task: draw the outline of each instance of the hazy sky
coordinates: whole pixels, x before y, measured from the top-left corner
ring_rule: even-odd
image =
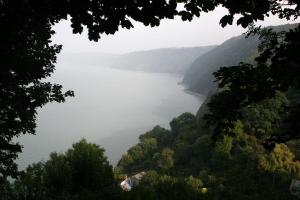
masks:
[[[57,33],[53,38],[53,42],[63,44],[63,53],[84,52],[97,52],[118,53],[159,48],[176,47],[186,47],[219,44],[233,36],[239,35],[245,31],[242,27],[234,25],[223,28],[219,25],[219,20],[226,12],[223,8],[219,8],[213,12],[203,13],[200,18],[196,18],[191,22],[184,22],[177,18],[174,20],[162,20],[160,27],[146,27],[139,23],[135,23],[132,30],[122,29],[113,35],[103,35],[99,42],[92,42],[88,40],[87,33],[85,32],[80,35],[78,34],[74,35],[71,30],[69,21],[64,21],[56,25],[54,29]],[[273,16],[258,24],[265,26],[272,25],[277,25],[287,23],[286,21],[280,20]]]

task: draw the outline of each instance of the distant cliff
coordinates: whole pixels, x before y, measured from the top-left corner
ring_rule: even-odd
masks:
[[[226,41],[205,54],[199,56],[190,66],[186,71],[184,78],[182,82],[189,90],[206,95],[213,89],[215,88],[214,78],[212,73],[216,71],[223,66],[229,66],[236,65],[243,61],[252,61],[257,54],[257,47],[259,43],[258,36],[245,38],[245,35],[239,35],[241,36],[234,37]],[[285,24],[287,25],[268,27],[278,32],[283,30],[287,30],[295,27],[297,24]]]
[[[240,62],[244,60],[254,54],[258,44],[260,43],[257,37],[251,37],[246,39],[244,35],[240,36],[231,38],[223,43],[212,50],[200,56],[194,61],[186,72],[183,80],[183,84],[187,86],[191,90],[203,94],[207,94],[214,86],[212,73],[218,70],[221,66],[225,66],[236,65]]]
[[[186,70],[195,59],[201,55],[202,55],[213,49],[216,46],[205,46],[201,47],[181,48],[167,48],[142,51],[133,52],[124,54],[115,59],[111,66],[116,68],[142,71],[163,73],[184,74]]]

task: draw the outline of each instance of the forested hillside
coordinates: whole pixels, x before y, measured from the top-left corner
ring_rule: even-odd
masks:
[[[270,32],[263,29],[258,30],[262,42],[257,57],[251,63],[241,63],[235,66],[222,67],[213,74],[218,82],[218,89],[212,93],[199,111],[197,117],[186,112],[170,122],[170,130],[158,127],[140,136],[140,142],[128,150],[121,159],[116,169],[120,173],[130,174],[146,170],[147,174],[140,186],[128,194],[128,198],[159,199],[248,199],[297,199],[299,195],[299,188],[294,184],[300,179],[299,144],[299,71],[295,70],[299,68],[299,57],[295,50],[299,48],[299,43],[295,42],[299,37],[300,29],[298,27],[285,33],[285,42],[281,42],[282,32]],[[295,74],[290,74],[292,70]]]
[[[169,130],[157,126],[150,131],[140,136],[140,142],[128,150],[127,154],[122,157],[116,169],[118,173],[131,174],[146,170],[147,174],[142,183],[136,190],[126,194],[128,199],[141,197],[145,199],[221,199],[276,199],[280,200],[287,199],[296,199],[289,189],[292,179],[300,178],[300,162],[295,159],[295,154],[299,156],[299,150],[295,147],[299,143],[295,140],[290,140],[285,143],[272,143],[271,147],[265,142],[273,136],[283,133],[288,113],[284,111],[291,103],[283,93],[277,92],[274,98],[268,99],[243,109],[241,118],[234,123],[231,136],[227,135],[214,139],[212,127],[204,127],[198,123],[197,118],[189,113],[185,113],[171,121]]]
[[[64,153],[52,153],[48,161],[43,161],[30,165],[14,183],[6,182],[5,186],[0,190],[4,200],[41,199],[49,200],[58,199],[125,199],[140,199],[151,200],[158,199],[167,200],[172,199],[176,200],[189,199],[217,200],[221,199],[228,200],[236,199],[240,200],[261,199],[283,200],[287,199],[294,200],[298,199],[290,189],[291,182],[300,178],[300,164],[298,157],[300,152],[298,148],[299,141],[294,139],[283,142],[267,143],[268,139],[275,135],[283,134],[289,123],[287,119],[291,113],[288,109],[295,105],[299,98],[299,91],[294,90],[286,94],[278,91],[275,96],[251,105],[242,109],[242,117],[236,121],[231,129],[232,135],[224,135],[214,139],[214,132],[212,127],[200,125],[196,117],[190,113],[185,113],[173,119],[170,123],[171,129],[167,129],[157,126],[139,137],[139,143],[130,148],[122,157],[114,171],[109,164],[102,148],[83,139],[77,143]],[[119,185],[126,175],[132,175],[143,171],[147,172],[138,186],[129,191],[122,191]]]
[[[214,84],[214,78],[212,73],[218,70],[220,67],[225,66],[238,65],[240,62],[252,60],[258,55],[257,48],[259,41],[258,36],[251,36],[246,38],[246,35],[239,35],[241,36],[234,37],[226,41],[220,45],[208,52],[204,54],[199,56],[190,66],[186,71],[184,78],[182,83],[190,90],[206,95],[211,89],[216,88],[216,84]],[[278,31],[288,30],[295,27],[295,24],[287,24],[287,25],[268,27],[273,29],[275,31],[280,32]]]
[[[213,77],[212,73],[218,69],[222,66],[235,65],[244,60],[250,56],[255,53],[256,48],[258,44],[258,37],[251,37],[246,39],[244,35],[240,35],[242,36],[235,37],[228,40],[219,46],[196,59],[187,70],[183,80],[183,84],[187,86],[191,90],[203,94],[207,94],[215,85],[213,82]]]
[[[202,47],[180,48],[173,48],[157,49],[145,51],[140,51],[128,53],[122,55],[113,62],[112,66],[118,68],[123,69],[138,70],[150,72],[170,73],[175,74],[184,74],[186,70],[195,59],[199,56],[204,54],[214,48],[214,46],[204,46]]]

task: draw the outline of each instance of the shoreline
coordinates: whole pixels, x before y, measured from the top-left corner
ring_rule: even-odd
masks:
[[[200,98],[204,101],[207,97],[206,95],[196,92],[193,91],[187,88],[187,85],[184,84],[182,80],[181,82],[179,82],[176,84],[183,86],[184,90],[185,93],[196,96]]]
[[[192,91],[188,89],[184,89],[184,92],[188,94],[196,96],[200,98],[204,101],[206,98],[206,96],[202,94],[195,92]]]

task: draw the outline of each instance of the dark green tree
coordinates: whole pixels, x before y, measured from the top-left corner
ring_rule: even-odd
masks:
[[[44,163],[40,162],[28,166],[25,171],[26,172],[22,173],[14,183],[13,186],[14,189],[11,194],[13,194],[12,196],[16,199],[46,199],[45,197],[46,189],[47,189],[44,184]]]
[[[104,154],[104,150],[95,144],[89,143],[84,139],[74,144],[65,154],[52,153],[49,160],[45,162],[41,162],[28,166],[26,169],[16,180],[11,186],[12,190],[9,196],[19,200],[28,199],[39,200],[37,199],[53,200],[62,199],[60,200],[77,199],[111,199],[118,191],[114,182],[114,177],[112,167],[108,162]]]
[[[174,151],[169,148],[164,148],[161,153],[156,156],[157,162],[156,160],[158,168],[164,172],[166,172],[174,166],[174,160],[173,155],[174,157]]]
[[[54,152],[50,154],[50,158],[49,160],[45,162],[43,169],[44,170],[43,177],[43,181],[42,185],[46,188],[46,191],[45,196],[47,196],[47,198],[58,199],[66,199],[71,197],[71,180],[72,182],[71,175],[71,168],[69,163],[65,155],[63,154],[59,154]]]
[[[104,149],[100,148],[98,145],[89,143],[83,138],[80,142],[73,144],[73,147],[67,151],[65,155],[68,165],[70,169],[70,179],[69,183],[71,188],[71,194],[80,197],[77,199],[85,199],[89,197],[92,199],[98,197],[104,198],[106,193],[109,192],[114,182],[114,178],[112,168],[107,159],[104,155]]]
[[[41,8],[36,7],[39,1],[23,1],[10,0],[0,2],[0,25],[6,31],[1,31],[0,36],[0,57],[1,61],[0,78],[0,182],[7,176],[16,176],[17,167],[14,161],[21,150],[21,145],[12,140],[22,134],[35,134],[37,108],[41,107],[49,102],[64,102],[66,96],[73,96],[73,92],[69,91],[63,93],[61,85],[49,83],[43,80],[51,75],[54,71],[56,60],[56,55],[62,50],[60,45],[51,44],[51,37],[54,33],[50,27],[57,21],[57,16],[49,16],[42,7],[43,3],[39,3]]]
[[[265,140],[269,138],[273,135],[274,136],[279,134],[283,131],[281,125],[287,116],[286,110],[289,105],[289,102],[285,94],[280,92],[276,92],[275,97],[266,99],[258,103],[247,106],[242,112],[243,121],[245,132],[255,135],[257,138]]]

